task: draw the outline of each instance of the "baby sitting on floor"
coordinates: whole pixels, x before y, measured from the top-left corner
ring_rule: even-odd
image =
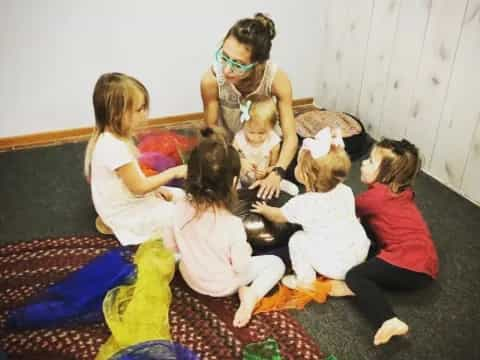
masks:
[[[243,327],[249,322],[256,304],[283,276],[285,267],[280,258],[274,255],[252,256],[252,249],[248,242],[242,220],[231,213],[231,208],[240,172],[240,158],[238,152],[221,137],[209,128],[202,130],[206,138],[192,152],[189,160],[186,184],[186,199],[178,203],[174,214],[174,222],[170,235],[165,239],[168,246],[177,250],[180,254],[179,269],[186,283],[197,292],[214,297],[225,297],[239,292],[240,305],[234,316],[233,325],[237,327]]]
[[[273,99],[269,97],[255,99],[254,101],[248,100],[240,106],[241,112],[241,120],[243,124],[243,128],[235,134],[233,142],[233,147],[239,151],[241,159],[241,166],[240,183],[244,186],[250,186],[257,180],[265,178],[273,169],[278,160],[280,152],[280,138],[273,129],[277,121],[277,109]],[[297,195],[299,191],[296,185],[286,180],[282,180],[280,184],[280,190],[284,191],[292,195]]]

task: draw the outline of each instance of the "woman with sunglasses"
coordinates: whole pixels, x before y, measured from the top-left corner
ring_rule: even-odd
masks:
[[[201,83],[201,91],[204,108],[204,115],[207,126],[219,125],[225,129],[230,140],[242,127],[240,107],[252,96],[260,96],[275,97],[280,120],[281,133],[283,138],[279,159],[268,176],[252,184],[251,188],[259,188],[258,194],[259,198],[270,198],[274,195],[278,196],[280,191],[280,182],[286,175],[286,171],[296,154],[298,142],[292,106],[292,91],[290,81],[286,73],[279,69],[269,59],[272,40],[275,36],[275,26],[273,21],[263,14],[259,13],[253,17],[240,20],[233,25],[224,37],[221,47],[216,51],[214,65],[203,75]]]

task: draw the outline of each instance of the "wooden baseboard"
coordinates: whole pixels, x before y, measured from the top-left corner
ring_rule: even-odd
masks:
[[[47,146],[71,142],[86,141],[93,131],[92,127],[45,132],[33,134],[0,138],[0,151],[5,151],[21,149],[33,147]],[[180,123],[193,122],[201,122],[203,117],[203,113],[197,112],[151,119],[148,120],[148,124],[141,129],[162,126],[172,126]],[[293,106],[298,107],[313,104],[313,97],[297,99],[293,101]]]

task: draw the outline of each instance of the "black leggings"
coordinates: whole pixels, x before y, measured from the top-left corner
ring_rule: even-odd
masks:
[[[374,325],[378,328],[387,320],[396,316],[392,308],[380,288],[381,287],[399,290],[414,290],[424,288],[432,282],[432,278],[426,274],[412,271],[392,265],[376,257],[375,257],[351,269],[346,275],[346,282],[348,286],[355,294],[353,298],[359,308]]]

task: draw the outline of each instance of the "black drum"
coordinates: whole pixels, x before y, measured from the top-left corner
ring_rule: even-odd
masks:
[[[286,246],[291,235],[302,227],[301,226],[288,223],[281,224],[273,223],[266,219],[261,215],[251,212],[252,204],[259,200],[256,195],[259,189],[247,190],[249,189],[240,189],[238,192],[238,201],[233,210],[233,213],[241,218],[247,234],[247,239],[254,250],[267,250]],[[284,205],[292,196],[282,191],[279,197],[268,200],[267,204],[271,206],[280,207]]]

